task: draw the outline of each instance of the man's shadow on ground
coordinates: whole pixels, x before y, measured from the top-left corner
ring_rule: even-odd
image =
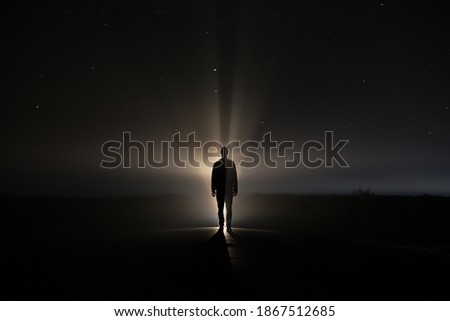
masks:
[[[227,246],[227,241],[223,230],[219,229],[207,242],[203,254],[205,259],[209,260],[208,266],[210,266],[215,272],[228,274],[232,272],[232,269]]]

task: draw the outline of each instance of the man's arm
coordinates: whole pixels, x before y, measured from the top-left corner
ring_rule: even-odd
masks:
[[[215,185],[216,179],[216,174],[217,176],[216,168],[213,168],[211,178],[211,193],[213,197],[215,197],[216,189],[216,183]]]
[[[233,192],[234,196],[236,196],[238,192],[238,183],[237,172],[236,167],[234,161],[233,163],[233,183],[234,181],[233,188]]]

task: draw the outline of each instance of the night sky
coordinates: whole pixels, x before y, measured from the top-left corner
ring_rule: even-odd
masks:
[[[333,130],[336,139],[350,139],[342,153],[351,168],[290,169],[276,168],[238,169],[241,193],[265,192],[278,193],[350,193],[359,187],[368,188],[377,193],[422,194],[450,195],[450,59],[448,1],[191,1],[95,2],[66,4],[62,1],[2,4],[1,16],[2,26],[0,61],[3,79],[0,109],[1,153],[1,194],[28,195],[38,194],[71,196],[142,195],[164,193],[208,193],[209,169],[101,169],[101,145],[108,140],[120,140],[124,131],[130,131],[134,140],[169,140],[178,130],[184,136],[194,131],[200,140],[260,139],[264,133],[271,131],[273,139],[294,141],[300,145],[309,139],[323,140],[325,130]]]

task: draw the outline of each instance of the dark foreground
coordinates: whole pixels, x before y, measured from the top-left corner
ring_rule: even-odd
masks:
[[[382,228],[385,232],[379,241],[373,238],[375,225],[367,229],[367,233],[372,235],[369,241],[336,225],[336,231],[346,231],[347,235],[333,235],[329,233],[313,233],[314,225],[305,218],[303,227],[308,226],[311,230],[286,228],[281,232],[255,228],[235,228],[232,233],[218,232],[217,228],[190,228],[164,229],[162,222],[139,219],[130,214],[121,220],[121,211],[137,211],[129,205],[117,208],[121,201],[115,204],[116,212],[100,208],[103,201],[85,201],[90,206],[80,205],[80,200],[73,200],[71,210],[60,213],[69,200],[58,201],[49,199],[29,201],[7,200],[3,213],[4,247],[1,256],[1,300],[254,300],[449,300],[450,272],[450,257],[445,253],[448,246],[444,235],[429,237],[435,243],[434,247],[423,241],[428,232],[425,218],[419,219],[425,222],[416,229],[423,232],[414,240],[409,228],[405,231],[398,229],[397,234],[404,234],[402,243],[386,234],[396,226],[386,223]],[[448,200],[433,199],[434,209],[446,212]],[[153,203],[152,210],[164,210],[163,204],[159,207]],[[445,226],[446,222],[442,217],[438,225]],[[144,202],[141,198],[126,202]],[[434,234],[443,233],[436,227]],[[15,213],[15,218],[4,218]],[[287,208],[280,208],[279,215]],[[40,206],[47,208],[44,212]]]

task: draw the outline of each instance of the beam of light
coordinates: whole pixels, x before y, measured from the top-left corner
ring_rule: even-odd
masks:
[[[237,29],[237,22],[238,4],[236,0],[219,0],[217,3],[217,17],[218,55],[218,79],[219,101],[220,129],[220,138],[222,144],[226,144],[229,139],[229,130],[231,114],[231,110],[233,95],[236,48],[238,34]]]

